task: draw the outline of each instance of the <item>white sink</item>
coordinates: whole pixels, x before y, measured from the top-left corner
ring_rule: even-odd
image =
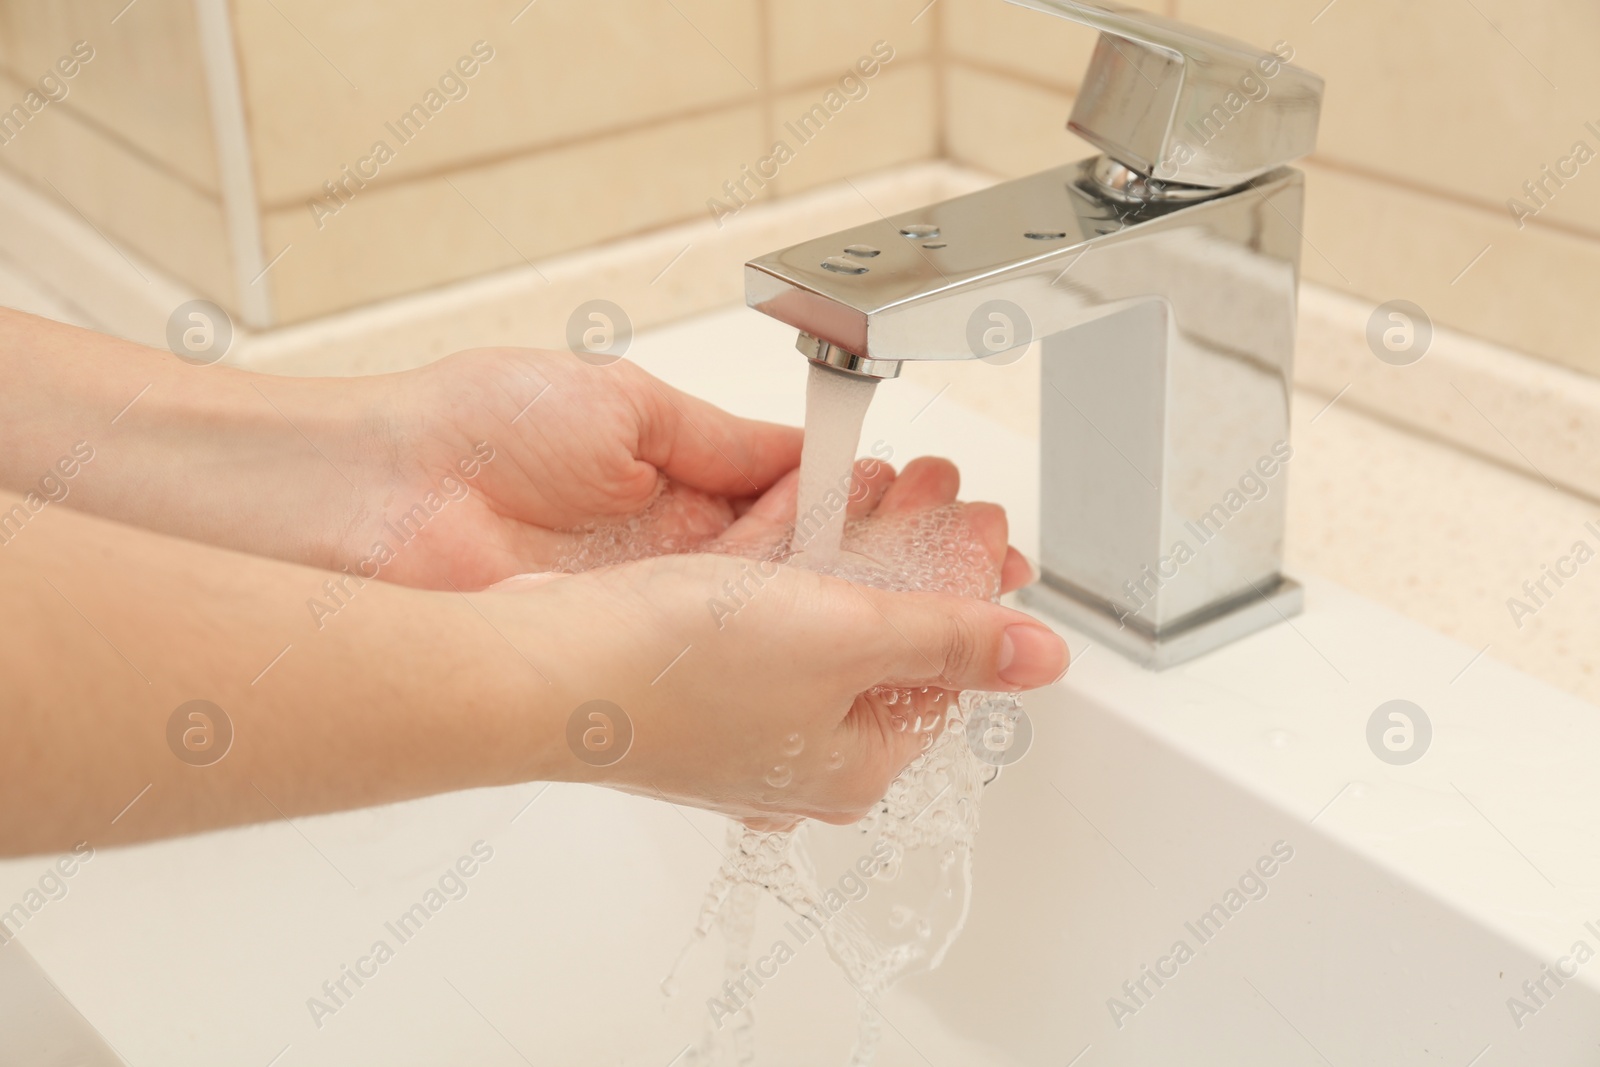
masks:
[[[1078,661],[1063,683],[1028,698],[1035,746],[985,791],[971,921],[940,971],[913,979],[886,1000],[881,1064],[990,1065],[1593,1064],[1600,1039],[1600,960],[1571,960],[1575,941],[1600,950],[1600,710],[1307,574],[1307,585],[1306,614],[1182,667],[1151,675],[1069,633]],[[621,1064],[666,1067],[699,1035],[721,959],[715,938],[689,957],[678,998],[664,1003],[658,987],[688,932],[724,841],[722,819],[586,787],[525,785],[95,854],[19,938],[76,1007],[131,1064]],[[805,371],[789,330],[739,308],[640,335],[630,356],[668,380],[746,414],[799,420]],[[1036,542],[1035,446],[908,381],[881,386],[862,443],[888,442],[897,464],[923,452],[949,455],[963,467],[966,497],[1005,503],[1025,552]],[[815,940],[758,993],[759,1063],[843,1064],[854,1033],[854,995]],[[1368,749],[1367,721],[1380,703],[1413,700],[1432,719],[1432,746],[1417,763],[1390,766]],[[387,928],[481,840],[494,854],[404,945]],[[319,1028],[306,1002],[382,938],[397,949]],[[1277,846],[1271,876],[1202,942],[1193,926]],[[47,866],[44,858],[0,863],[0,909],[19,899]],[[1521,987],[1556,965],[1577,973],[1534,1003]],[[766,900],[757,953],[781,936],[779,906]],[[1130,997],[1147,964],[1170,975]],[[971,373],[1035,373],[1037,368],[972,365]],[[1169,956],[1180,939],[1195,953],[1180,964]],[[1513,1017],[1510,996],[1536,1009]]]

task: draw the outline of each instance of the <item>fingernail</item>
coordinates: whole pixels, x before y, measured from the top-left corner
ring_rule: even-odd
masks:
[[[1049,629],[1041,626],[1018,624],[1007,628],[1003,634],[997,666],[998,676],[1007,684],[1024,689],[1041,687],[1052,682],[1063,673],[1067,664],[1068,654],[1066,643]]]

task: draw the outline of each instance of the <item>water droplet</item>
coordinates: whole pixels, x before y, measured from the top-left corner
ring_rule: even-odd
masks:
[[[821,267],[834,273],[849,275],[858,275],[867,273],[868,268],[858,263],[840,256],[830,256],[821,261]]]
[[[826,766],[828,770],[839,770],[845,765],[845,759],[843,753],[838,750],[832,750],[827,757]]]
[[[777,764],[770,768],[764,777],[767,784],[775,788],[780,789],[787,787],[793,780],[793,770],[785,764]]]
[[[790,733],[783,741],[781,748],[783,754],[790,757],[797,756],[803,751],[805,743],[801,733]]]

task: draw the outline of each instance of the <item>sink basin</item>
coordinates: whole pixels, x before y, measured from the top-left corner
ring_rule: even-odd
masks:
[[[1164,1064],[1592,1064],[1600,1030],[1600,852],[1600,716],[1595,708],[1313,576],[1297,574],[1307,590],[1304,614],[1176,669],[1150,674],[1066,629],[1077,663],[1062,682],[1027,699],[1034,747],[985,790],[971,920],[939,971],[912,978],[885,1001],[880,1065]],[[691,952],[671,1001],[658,988],[687,935],[725,839],[720,817],[581,786],[531,784],[95,853],[55,899],[32,915],[18,940],[104,1039],[134,1064],[619,1064],[666,1067],[700,1034],[721,963],[716,938]],[[798,421],[805,369],[786,328],[739,308],[639,335],[629,356],[670,381],[749,415]],[[910,381],[880,387],[862,442],[890,445],[897,464],[923,452],[951,455],[963,468],[966,497],[1005,503],[1024,552],[1036,543],[1036,446]],[[817,941],[808,942],[755,997],[760,1063],[843,1064],[855,1030],[854,995]],[[1406,764],[1367,739],[1375,710],[1392,699],[1413,702],[1432,725],[1424,756]],[[0,863],[0,909],[21,898],[48,865],[41,857]],[[464,856],[474,869],[427,917],[395,927]],[[764,900],[756,955],[785,935],[778,904]],[[1028,361],[1013,367],[972,366],[972,373],[1037,373]]]

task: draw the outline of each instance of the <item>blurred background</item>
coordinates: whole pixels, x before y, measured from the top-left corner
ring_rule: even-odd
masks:
[[[69,4],[7,0],[0,7],[0,102],[17,103],[80,40],[94,49],[62,100],[5,129],[0,168],[83,218],[130,252],[260,328],[293,323],[708,215],[708,198],[734,204],[722,186],[787,138],[796,156],[746,197],[766,201],[908,162],[945,160],[1001,176],[1019,175],[1093,152],[1063,130],[1094,32],[992,0],[473,0],[455,3],[285,0],[99,0]],[[1592,61],[1600,8],[1577,0],[1517,6],[1505,0],[1423,0],[1398,6],[1359,0],[1155,0],[1153,9],[1267,47],[1281,41],[1328,83],[1318,151],[1310,160],[1305,277],[1378,302],[1403,293],[1438,321],[1588,374],[1600,373],[1593,337],[1600,318],[1600,184],[1575,163],[1547,182],[1579,140],[1600,149],[1600,70]],[[804,147],[784,127],[820,101],[881,40],[894,56]],[[478,42],[494,55],[405,143],[390,130]],[[358,190],[347,177],[381,140],[394,152]],[[352,189],[347,211],[317,217],[330,182]],[[1507,201],[1528,207],[1520,226]]]

